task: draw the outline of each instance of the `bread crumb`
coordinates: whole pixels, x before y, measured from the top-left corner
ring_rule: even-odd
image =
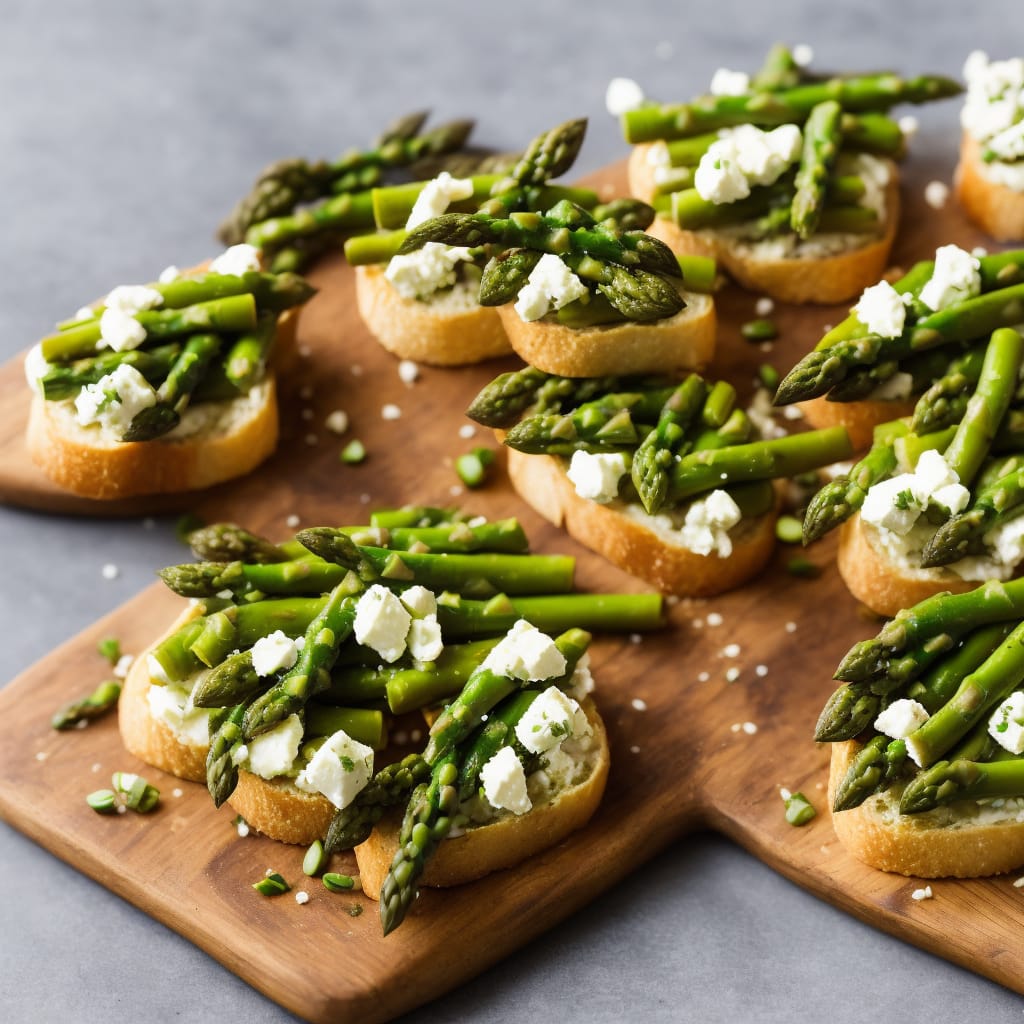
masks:
[[[386,403],[381,410],[381,415],[384,420],[396,420],[400,418],[402,414],[400,407],[393,403]]]
[[[91,770],[93,773],[97,773],[101,770],[102,766],[100,762],[96,762],[91,766]]]
[[[120,575],[120,569],[115,563],[108,563],[103,565],[101,572],[103,579],[110,581],[117,579]]]
[[[300,524],[301,521],[299,516],[295,514],[290,514],[285,521],[285,525],[290,528],[297,528]]]
[[[911,894],[911,898],[916,901],[920,901],[933,898],[933,891],[930,885],[926,885],[925,887],[914,890]]]
[[[742,727],[741,723],[733,723],[730,728],[733,733],[738,733]]]
[[[924,200],[930,207],[936,210],[940,210],[944,208],[949,196],[949,188],[945,183],[935,180],[930,182],[925,186],[924,193]]]
[[[631,702],[631,706],[636,710],[641,712],[647,710],[647,704],[643,699],[639,698],[634,698]]]

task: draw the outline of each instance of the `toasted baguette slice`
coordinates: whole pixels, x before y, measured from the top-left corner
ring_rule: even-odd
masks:
[[[367,326],[384,348],[401,358],[432,365],[449,366],[470,364],[511,353],[509,342],[497,313],[493,308],[480,306],[466,286],[458,286],[427,302],[403,298],[385,277],[384,267],[372,265],[356,267],[356,294],[358,310]]]
[[[26,441],[32,459],[57,485],[86,498],[106,500],[198,490],[250,472],[273,453],[278,440],[279,420],[275,374],[272,370],[243,396],[230,400],[202,403],[186,410],[181,423],[170,435],[148,442],[123,442],[107,430],[79,425],[73,400],[46,401],[37,393],[31,402]],[[299,311],[288,311],[279,318],[273,365],[277,366],[289,358]]]
[[[839,425],[845,427],[855,451],[862,451],[871,447],[875,427],[891,420],[912,415],[916,401],[912,398],[886,400],[866,399],[853,402],[829,402],[825,396],[799,403],[808,423],[818,430]]]
[[[627,181],[630,194],[648,204],[653,204],[655,196],[656,184],[655,177],[656,165],[650,162],[649,154],[655,143],[642,143],[632,147],[627,163]]]
[[[581,702],[593,730],[594,745],[590,753],[591,771],[581,782],[557,792],[548,801],[535,803],[532,810],[521,816],[511,815],[485,825],[468,829],[459,836],[443,840],[427,864],[420,883],[427,886],[446,887],[467,883],[492,872],[514,866],[559,843],[573,832],[583,827],[596,811],[604,792],[610,761],[610,755],[606,731],[593,702],[588,698]],[[363,891],[372,898],[377,898],[398,846],[401,813],[395,812],[382,819],[369,838],[355,849]]]
[[[893,616],[902,609],[910,607],[940,592],[963,593],[977,588],[981,581],[966,580],[947,568],[919,569],[901,567],[893,563],[877,542],[877,529],[867,524],[858,513],[841,526],[837,561],[839,572],[852,595],[879,615]]]
[[[728,231],[708,228],[691,231],[682,229],[669,219],[658,217],[647,231],[665,242],[677,253],[710,256],[743,287],[789,303],[834,303],[852,299],[884,276],[899,220],[900,202],[897,170],[894,164],[890,167],[890,180],[885,192],[885,219],[881,235],[862,236],[822,235],[801,244],[796,255],[780,256],[772,239],[756,242],[744,241]],[[845,245],[839,252],[821,246],[834,241]]]
[[[511,304],[497,308],[512,348],[527,363],[547,373],[578,377],[637,374],[703,369],[714,357],[716,333],[716,315],[712,296],[680,290],[687,306],[673,317],[648,323],[630,323],[574,329],[549,320],[524,322]]]
[[[654,517],[635,517],[626,511],[624,503],[616,501],[605,505],[580,497],[568,477],[564,460],[547,455],[528,455],[509,448],[507,465],[510,479],[518,494],[548,521],[565,528],[572,537],[626,571],[649,582],[665,593],[689,597],[709,597],[732,589],[751,579],[767,564],[775,547],[775,511],[741,522],[732,532],[733,550],[729,557],[699,555],[679,545],[676,532],[660,526]]]
[[[1024,865],[1024,825],[1018,819],[1018,807],[1002,811],[987,807],[982,813],[976,803],[967,801],[922,814],[900,815],[898,809],[901,787],[871,797],[857,808],[832,814],[832,820],[836,835],[849,853],[869,866],[885,871],[924,878],[956,877],[969,878],[999,874]],[[851,762],[862,746],[856,740],[832,745],[828,792],[830,806]]]
[[[961,139],[960,158],[954,180],[956,196],[971,220],[997,241],[1007,242],[1024,240],[1024,191],[1018,191],[992,179],[981,158],[979,145],[973,137],[964,132]]]
[[[320,794],[302,791],[286,778],[267,780],[245,770],[240,770],[236,787],[227,802],[249,825],[270,838],[289,844],[306,845],[324,837],[336,809],[332,803]]]

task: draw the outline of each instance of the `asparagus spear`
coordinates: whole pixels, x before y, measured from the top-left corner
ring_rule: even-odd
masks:
[[[514,731],[517,724],[539,695],[539,690],[523,690],[511,695],[495,708],[468,744],[460,764],[458,785],[460,800],[466,800],[478,790],[480,773],[485,764],[503,747],[515,739]]]
[[[199,528],[188,534],[188,544],[197,558],[209,561],[243,561],[263,564],[287,561],[292,555],[263,537],[254,534],[235,524],[223,522]]]
[[[695,103],[671,106],[645,106],[626,113],[622,120],[626,140],[632,144],[660,139],[681,138],[739,124],[776,125],[786,123],[802,123],[816,104],[828,100],[837,100],[844,110],[851,112],[884,111],[900,103],[922,103],[958,95],[963,88],[952,80],[938,76],[922,76],[906,79],[888,73],[834,79],[802,85],[772,93],[750,93],[737,96],[704,97]]]
[[[60,400],[75,397],[85,385],[94,384],[121,365],[133,366],[152,386],[157,386],[165,378],[181,351],[180,343],[172,343],[147,350],[108,351],[64,365],[53,366],[39,381],[45,400]]]
[[[234,753],[242,743],[243,735],[242,725],[247,706],[244,702],[230,709],[215,728],[211,719],[211,740],[206,762],[206,776],[207,786],[216,807],[220,807],[237,787],[238,769],[233,760]]]
[[[364,191],[333,196],[316,205],[303,208],[289,214],[273,217],[254,224],[246,231],[245,242],[261,249],[273,249],[313,235],[328,231],[336,234],[355,229],[369,229],[373,227],[372,191]]]
[[[191,698],[193,706],[203,708],[233,707],[247,702],[259,692],[269,688],[271,681],[262,679],[253,668],[251,649],[238,651],[225,657],[207,673],[199,678],[192,689]]]
[[[902,794],[899,809],[901,814],[920,814],[963,799],[978,800],[982,799],[1024,796],[1024,759],[1015,758],[986,763],[962,759],[939,761],[913,778]]]
[[[841,138],[841,123],[842,108],[836,101],[829,99],[816,104],[809,113],[803,132],[803,149],[795,181],[795,192],[792,203],[790,221],[792,228],[801,239],[806,239],[814,233],[820,220],[825,198],[826,181],[838,155]]]
[[[911,425],[912,432],[919,434],[940,429],[951,424],[960,422],[967,407],[967,403],[979,379],[986,351],[984,346],[976,346],[950,361],[946,370],[919,398],[914,410]]]
[[[53,715],[50,725],[57,730],[65,730],[100,717],[116,705],[121,692],[121,684],[112,680],[106,680],[88,695],[65,706]]]
[[[751,80],[751,90],[755,92],[776,91],[794,87],[801,82],[801,70],[788,46],[782,43],[776,43],[769,50],[761,67]]]

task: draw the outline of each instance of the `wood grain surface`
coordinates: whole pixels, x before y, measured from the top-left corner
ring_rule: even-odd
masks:
[[[176,616],[182,601],[156,584],[24,672],[0,693],[0,815],[42,845],[183,935],[284,1007],[312,1021],[383,1021],[435,997],[485,969],[604,892],[628,898],[629,876],[656,853],[696,828],[718,829],[801,886],[871,924],[1024,993],[1024,972],[1017,949],[1024,911],[1009,878],[932,883],[939,899],[915,903],[909,895],[919,882],[874,871],[847,857],[832,835],[824,792],[829,751],[810,740],[818,711],[833,687],[830,672],[851,643],[874,631],[837,577],[831,540],[809,551],[824,570],[817,580],[794,579],[784,571],[785,549],[754,584],[712,601],[673,603],[668,630],[642,639],[602,637],[593,647],[597,697],[612,743],[612,772],[604,802],[589,827],[529,863],[452,891],[425,891],[399,931],[382,940],[374,904],[359,895],[335,896],[301,874],[302,851],[257,836],[237,837],[229,808],[214,810],[204,789],[151,770],[123,752],[113,717],[80,732],[56,733],[48,727],[52,710],[88,689],[109,670],[96,651],[98,638],[117,634],[125,651],[138,652]],[[581,589],[638,590],[645,586],[568,540],[519,501],[502,477],[481,492],[462,494],[451,464],[454,455],[492,439],[482,430],[472,439],[461,438],[462,411],[480,386],[514,360],[461,370],[423,369],[412,386],[399,381],[396,361],[372,342],[355,312],[351,271],[335,259],[311,275],[321,290],[299,322],[300,359],[285,383],[282,445],[273,459],[248,479],[188,498],[187,505],[206,519],[232,518],[278,538],[289,532],[285,519],[296,514],[304,525],[364,522],[369,509],[384,504],[461,502],[480,514],[521,516],[536,551],[575,553]],[[741,341],[737,326],[752,316],[756,297],[730,288],[719,295],[720,341],[714,370],[748,392],[754,371],[765,360],[784,370],[843,312],[811,307],[777,309],[781,337],[770,353]],[[0,369],[0,500],[53,511],[141,515],[151,504],[77,508],[35,473],[19,441],[28,396],[18,364]],[[922,181],[906,187],[905,228],[893,262],[906,264],[950,240],[971,247],[984,241],[950,208],[937,215],[920,201]],[[106,785],[112,770],[140,770],[163,791],[162,807],[151,816],[98,817],[85,803],[84,794]],[[309,903],[257,897],[249,886],[271,867],[311,893]],[[805,792],[820,813],[808,827],[795,829],[784,822],[779,786]],[[371,456],[358,468],[341,464],[337,453],[350,436],[363,439]],[[323,429],[324,418],[337,407],[348,411],[353,425],[344,439]],[[622,189],[622,165],[593,177],[598,188]],[[385,402],[401,407],[399,420],[381,418]],[[336,870],[355,870],[348,855],[336,859]],[[739,657],[726,657],[726,644],[739,644]]]

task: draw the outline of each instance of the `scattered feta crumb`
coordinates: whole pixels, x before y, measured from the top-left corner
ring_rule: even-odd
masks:
[[[182,798],[184,791],[179,787],[175,787],[172,791],[172,797],[177,798]]]
[[[740,644],[732,643],[725,646],[722,650],[723,657],[734,658],[738,657],[741,652]]]
[[[420,371],[418,366],[413,360],[404,359],[399,362],[397,371],[400,379],[404,383],[411,386],[419,377]]]
[[[929,717],[927,710],[915,699],[901,698],[891,704],[875,718],[874,727],[877,731],[893,739],[904,739],[926,722]]]
[[[706,671],[702,671],[698,674],[697,678],[699,682],[707,682],[710,678],[710,673]]]
[[[442,171],[435,178],[426,183],[417,196],[404,228],[408,231],[428,221],[444,214],[452,202],[471,198],[473,191],[472,180],[456,178],[447,171]]]
[[[740,676],[740,669],[734,666],[728,669],[725,674],[726,681],[731,683],[736,681]]]
[[[709,87],[710,94],[716,96],[735,96],[742,95],[750,90],[750,77],[746,72],[731,70],[720,66],[713,74]]]
[[[49,753],[45,751],[40,751],[35,754],[35,759],[40,762],[44,761],[49,757]]]
[[[794,621],[790,621],[785,624],[785,631],[788,633],[794,633],[797,629],[797,625]]]
[[[131,667],[134,661],[134,656],[130,654],[123,654],[118,660],[112,671],[113,677],[122,679],[126,678]]]
[[[694,618],[691,622],[692,627],[696,629],[702,629],[705,624],[703,619],[699,618]]]
[[[539,320],[551,310],[559,310],[569,303],[588,295],[587,287],[559,256],[552,253],[545,253],[531,272],[526,283],[519,291],[514,307],[522,320],[528,322]]]
[[[384,420],[396,420],[400,418],[402,414],[400,407],[392,403],[387,403],[381,409],[381,415]]]
[[[786,787],[780,786],[779,789],[779,793],[782,800],[787,801],[791,798],[792,794],[790,790]]]
[[[814,52],[812,47],[808,44],[801,43],[794,46],[792,53],[794,61],[799,67],[806,67],[811,64],[814,58]]]
[[[236,826],[236,830],[239,837],[246,838],[250,833],[250,829],[248,825],[245,821],[239,821]]]
[[[489,653],[483,663],[484,668],[507,678],[525,681],[538,681],[561,676],[566,670],[566,661],[552,639],[521,618]]]
[[[455,485],[450,486],[449,491],[450,495],[454,497],[458,497],[464,493],[464,488],[460,485]]]
[[[524,814],[532,808],[532,803],[528,794],[524,769],[511,746],[507,746],[500,749],[481,769],[480,777],[485,796],[492,806],[499,809],[507,809],[516,814]]]
[[[575,451],[566,474],[573,485],[578,496],[602,504],[610,502],[617,496],[620,479],[626,474],[626,464],[624,455],[620,453],[593,453],[582,451]]]
[[[725,130],[702,157],[694,175],[694,185],[701,198],[716,204],[731,203],[749,196],[753,186],[773,184],[799,156],[802,138],[801,129],[797,125],[786,124],[764,131],[752,125],[746,124]]]
[[[464,439],[471,439],[476,433],[476,427],[472,424],[463,424],[459,429],[459,436]]]
[[[1020,888],[1024,887],[1024,877],[1020,877],[1013,882],[1013,886],[1016,888]]]
[[[91,770],[93,773],[97,773],[101,770],[102,766],[101,762],[96,762],[91,766]]]
[[[174,265],[169,265],[162,270],[158,276],[158,282],[164,284],[169,283],[177,279],[180,275],[180,271],[178,267]]]
[[[989,719],[987,729],[989,733],[1001,747],[1018,756],[1024,751],[1024,692],[1015,691],[994,710]]]
[[[220,274],[240,276],[248,272],[261,270],[259,250],[252,245],[241,243],[229,247],[211,262],[210,271]]]
[[[759,317],[766,317],[771,315],[775,308],[775,303],[770,297],[764,296],[758,299],[755,305],[755,314]]]
[[[937,180],[933,180],[926,185],[924,191],[924,198],[927,205],[936,210],[940,210],[944,208],[949,196],[949,187],[943,182]]]
[[[257,640],[252,649],[252,663],[253,669],[259,677],[269,676],[282,669],[289,669],[293,667],[298,657],[298,649],[296,643],[281,630],[277,630],[272,633]]]
[[[349,426],[349,418],[347,413],[340,408],[331,412],[325,419],[325,427],[331,432],[337,435],[341,435],[345,433]]]
[[[368,493],[364,493],[360,495],[359,500],[361,504],[366,505],[371,502],[371,495]]]
[[[643,641],[643,635],[639,633],[632,633],[629,637],[629,642],[633,644],[641,644]]]
[[[750,721],[742,723],[742,731],[748,735],[753,735],[757,733],[758,729],[757,725]]]
[[[925,887],[916,889],[911,893],[911,898],[916,901],[920,901],[933,898],[933,891],[930,885],[926,885]]]
[[[617,117],[640,106],[644,101],[645,97],[642,89],[637,82],[632,79],[624,77],[615,77],[610,80],[606,89],[605,100],[606,109],[611,116]]]
[[[755,668],[755,675],[760,678],[764,678],[768,673],[768,669],[766,665],[762,664],[758,664]]]
[[[309,895],[306,891],[300,890],[295,893],[295,902],[300,905],[306,905],[309,901]]]
[[[290,528],[297,528],[300,524],[301,521],[299,516],[295,514],[290,514],[285,521],[285,525]]]
[[[630,748],[630,752],[633,754],[638,754],[641,748],[637,745],[632,745]]]
[[[988,256],[988,249],[983,246],[976,246],[970,250],[970,254],[974,257],[980,259]]]
[[[910,137],[916,134],[919,129],[919,122],[917,118],[912,115],[904,115],[899,119],[898,124],[900,130],[905,137]]]
[[[724,622],[722,615],[716,612],[712,612],[707,615],[706,620],[707,625],[713,627],[719,627]]]
[[[115,563],[107,563],[102,566],[101,573],[103,579],[110,581],[117,579],[120,575],[120,569]]]
[[[375,584],[362,595],[356,607],[354,630],[357,643],[372,648],[389,664],[395,661],[406,651],[406,639],[412,620],[411,615],[396,595],[383,586]]]
[[[739,733],[742,727],[741,723],[734,723],[730,726],[730,730],[734,733]]]
[[[905,321],[906,311],[902,296],[885,280],[864,289],[857,304],[853,308],[853,312],[859,321],[866,326],[871,333],[883,338],[896,338],[902,333]]]
[[[631,702],[631,706],[636,710],[641,712],[647,710],[647,704],[643,699],[639,698],[634,698]]]

